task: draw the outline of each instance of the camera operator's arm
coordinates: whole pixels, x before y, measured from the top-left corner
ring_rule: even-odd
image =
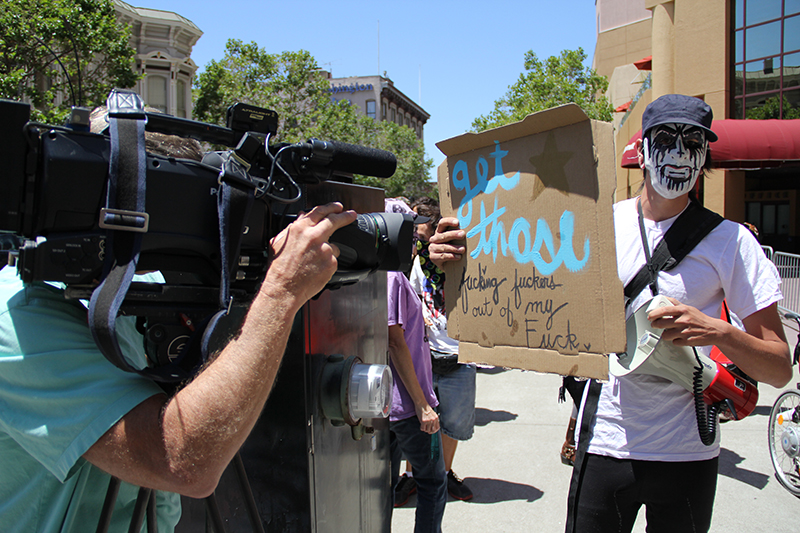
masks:
[[[175,492],[194,497],[205,497],[214,490],[222,473],[253,427],[267,399],[282,359],[295,315],[306,301],[320,291],[330,279],[337,267],[335,246],[327,242],[333,231],[354,221],[356,216],[353,211],[343,212],[341,204],[328,204],[300,217],[273,240],[274,257],[263,283],[251,306],[240,333],[197,377],[170,399],[160,395],[151,397],[129,412],[83,455],[86,459],[111,474],[136,485]]]
[[[429,434],[435,434],[439,429],[439,419],[435,411],[429,404],[426,399],[417,377],[412,357],[406,342],[403,329],[400,325],[389,325],[389,353],[393,364],[402,382],[414,403],[416,414],[420,422],[420,430]]]
[[[466,236],[466,232],[459,228],[458,218],[450,217],[440,219],[435,232],[431,237],[429,246],[430,258],[439,268],[444,268],[443,266],[446,262],[459,260],[466,251],[466,248],[463,243]]]

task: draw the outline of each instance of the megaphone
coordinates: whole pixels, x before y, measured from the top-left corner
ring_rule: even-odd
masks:
[[[647,374],[661,377],[680,385],[690,392],[702,392],[705,403],[711,405],[725,403],[730,409],[734,419],[739,420],[749,415],[755,408],[758,398],[758,389],[754,384],[732,373],[724,366],[690,347],[678,346],[671,342],[661,339],[662,329],[653,328],[647,316],[653,309],[673,305],[664,295],[658,295],[640,307],[626,322],[627,340],[627,352],[609,358],[609,372],[618,377],[633,374]]]

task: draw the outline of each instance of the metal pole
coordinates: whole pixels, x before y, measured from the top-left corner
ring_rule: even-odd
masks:
[[[121,481],[113,475],[110,479],[108,488],[97,529],[97,533],[106,533],[110,525],[111,518],[118,494]]]

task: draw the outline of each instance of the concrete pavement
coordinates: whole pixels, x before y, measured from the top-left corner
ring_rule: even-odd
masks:
[[[443,523],[444,532],[473,533],[516,532],[563,532],[565,523],[566,498],[572,469],[560,463],[559,455],[571,409],[570,403],[557,403],[557,392],[561,382],[561,376],[526,371],[485,368],[479,370],[477,378],[477,422],[473,439],[459,444],[453,468],[476,494],[471,502],[448,500]],[[787,492],[775,479],[767,445],[767,428],[770,408],[781,391],[762,384],[759,388],[759,400],[755,411],[744,420],[722,424],[720,468],[711,532],[744,532],[797,533],[800,529],[800,500]],[[395,532],[413,532],[416,495],[405,506],[394,510],[392,525]],[[642,510],[633,531],[638,533],[646,531]],[[786,388],[795,387],[800,378],[795,368],[795,377]],[[786,329],[792,347],[797,334]]]

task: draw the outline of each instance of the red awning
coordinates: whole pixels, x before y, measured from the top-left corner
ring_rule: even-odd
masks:
[[[639,70],[643,70],[648,71],[652,70],[652,55],[644,58],[633,63],[637,68]]]
[[[632,103],[632,100],[621,105],[614,109],[614,112],[626,112],[630,107]]]
[[[800,119],[792,120],[739,120],[728,119],[713,121],[712,130],[718,135],[718,140],[710,144],[710,152],[714,168],[733,169],[750,169],[769,168],[800,164]],[[621,164],[622,168],[639,168],[635,142],[642,137],[640,129],[630,140],[623,153]]]

